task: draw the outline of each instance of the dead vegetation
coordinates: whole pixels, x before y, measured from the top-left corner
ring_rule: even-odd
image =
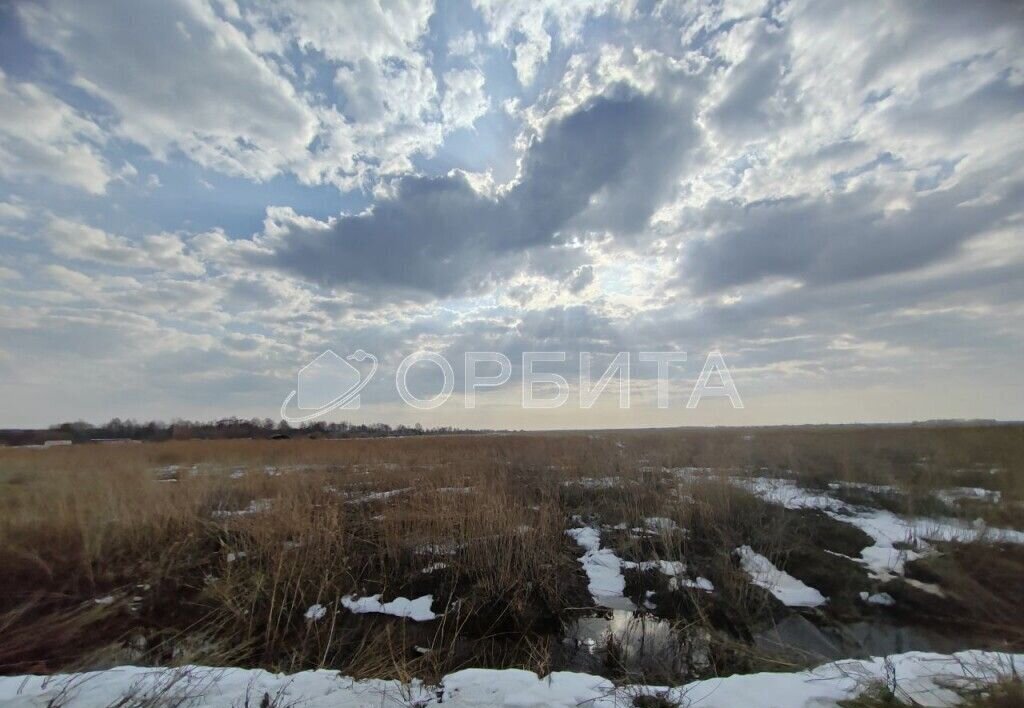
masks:
[[[119,446],[78,446],[40,450],[0,449],[0,672],[21,673],[102,667],[121,663],[259,666],[281,671],[331,667],[356,677],[434,678],[466,666],[521,667],[544,673],[558,667],[562,626],[593,603],[566,528],[580,521],[604,528],[601,540],[626,560],[685,560],[690,574],[711,579],[716,592],[671,587],[658,572],[627,572],[627,591],[640,606],[651,589],[658,616],[707,635],[709,648],[704,675],[789,665],[751,649],[751,635],[778,620],[786,609],[742,573],[731,550],[746,544],[830,597],[832,619],[858,616],[857,593],[869,588],[863,568],[846,559],[866,544],[863,534],[818,512],[794,512],[766,503],[728,482],[726,474],[797,474],[810,485],[850,481],[892,485],[910,495],[952,486],[985,485],[1002,493],[1003,505],[1020,503],[1021,428],[967,429],[792,429],[519,434],[375,440],[198,441]],[[973,629],[1018,648],[1024,640],[1002,587],[1019,587],[1022,566],[1003,553],[972,566],[983,554],[952,550],[919,572],[939,575]],[[379,595],[386,599],[432,595],[437,620],[420,623],[347,611],[341,597]],[[651,518],[668,519],[674,530],[630,534]],[[714,468],[709,474],[679,475],[680,467]],[[304,615],[315,604],[326,610],[315,622]]]

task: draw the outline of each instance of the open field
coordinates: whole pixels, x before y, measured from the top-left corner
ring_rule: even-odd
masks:
[[[247,667],[292,672],[324,668],[357,678],[436,681],[468,667],[587,672],[621,684],[679,685],[689,681],[759,671],[794,671],[833,660],[923,650],[947,653],[971,648],[1024,653],[1024,427],[949,427],[727,429],[518,434],[374,440],[201,441],[0,450],[0,672],[8,675],[93,670],[119,665]]]

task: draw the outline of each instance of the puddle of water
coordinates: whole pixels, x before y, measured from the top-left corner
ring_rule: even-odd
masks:
[[[646,613],[624,610],[613,610],[607,613],[579,618],[567,627],[563,645],[562,669],[608,675],[625,675],[632,679],[648,681],[677,682],[690,679],[709,667],[709,636],[701,630],[690,632],[678,629],[669,622]]]
[[[962,643],[921,627],[898,627],[879,622],[863,621],[844,625],[841,630],[848,655],[858,658],[872,656],[879,656],[913,651],[952,652],[964,649],[969,641]]]
[[[901,627],[877,621],[861,621],[833,627],[820,628],[801,615],[795,614],[784,619],[771,629],[755,635],[754,642],[755,646],[765,652],[812,663],[847,658],[866,658],[913,651],[952,652],[965,648],[952,640],[923,628],[911,627]]]

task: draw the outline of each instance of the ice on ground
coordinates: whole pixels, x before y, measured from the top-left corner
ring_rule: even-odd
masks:
[[[632,561],[622,561],[622,565],[623,569],[645,571],[658,569],[662,574],[672,577],[685,573],[686,569],[686,564],[680,561],[653,560],[649,561],[634,562]]]
[[[420,571],[426,574],[432,573],[436,571],[446,569],[448,566],[448,564],[443,562],[436,562],[427,566]]]
[[[745,489],[763,500],[781,505],[788,509],[801,509],[810,508],[833,512],[847,512],[852,510],[848,504],[825,494],[818,494],[799,487],[793,480],[761,477],[733,477],[730,482]]]
[[[902,490],[892,485],[873,484],[853,481],[836,481],[828,484],[828,488],[833,490],[844,489],[855,489],[877,494],[903,494]]]
[[[710,593],[715,592],[715,587],[711,581],[703,576],[698,576],[695,580],[684,576],[680,576],[672,579],[680,586],[697,589]],[[672,587],[671,581],[669,586]]]
[[[779,504],[788,509],[819,509],[837,521],[855,526],[872,538],[875,544],[862,549],[860,558],[856,560],[866,567],[872,577],[884,581],[903,574],[906,563],[921,557],[931,549],[921,539],[939,541],[968,542],[982,539],[1011,543],[1024,543],[1024,532],[1011,529],[988,528],[983,524],[971,525],[956,519],[935,519],[919,517],[903,518],[887,510],[858,508],[827,495],[803,489],[793,481],[787,479],[734,477],[731,481],[766,501]]]
[[[860,600],[868,604],[883,606],[892,606],[896,604],[895,599],[889,594],[885,592],[870,594],[865,591],[859,593]]]
[[[562,482],[562,486],[580,486],[589,489],[607,489],[616,487],[622,485],[624,480],[618,477],[589,478],[585,477],[584,478],[570,479]]]
[[[95,603],[99,605],[109,605],[114,603],[115,599],[114,595],[109,595],[93,599]]]
[[[946,597],[945,593],[938,585],[921,581],[911,578],[903,578],[904,583],[922,591],[936,596],[942,598]]]
[[[654,532],[663,533],[669,532],[677,528],[676,522],[672,519],[665,517],[648,517],[643,520],[646,528]]]
[[[652,560],[639,562],[627,561],[621,561],[622,569],[643,571],[656,570],[670,578],[668,585],[670,590],[675,590],[681,587],[695,588],[708,592],[714,592],[714,586],[711,581],[703,577],[698,577],[694,580],[686,576],[687,566],[683,561]]]
[[[597,605],[613,609],[635,609],[633,603],[624,596],[625,586],[625,579],[622,574],[622,562],[612,549],[600,549],[600,532],[593,526],[566,530],[566,534],[575,540],[586,552],[578,560],[588,577],[588,589]]]
[[[935,492],[935,496],[948,505],[955,506],[957,501],[962,500],[968,500],[981,501],[991,503],[999,503],[1001,500],[1001,492],[997,490],[993,490],[977,487],[956,487],[954,488],[946,489]]]
[[[367,493],[361,496],[350,499],[344,503],[354,505],[383,500],[412,491],[415,487],[408,487],[391,490]]]
[[[97,672],[51,676],[0,676],[0,705],[30,708],[59,704],[85,708],[123,704],[125,696],[133,697],[133,705],[147,702],[143,699],[200,708],[242,705],[253,696],[269,695],[284,704],[315,708],[395,707],[435,702],[458,708],[497,706],[575,708],[582,705],[601,708],[633,704],[637,695],[660,696],[667,703],[714,708],[826,708],[853,697],[878,681],[892,681],[902,700],[923,706],[950,706],[960,702],[951,687],[960,684],[975,686],[1009,676],[1024,663],[1024,655],[966,650],[952,655],[912,652],[864,660],[841,660],[800,672],[747,674],[702,680],[675,687],[635,686],[617,687],[608,679],[583,673],[555,672],[545,677],[520,669],[467,669],[449,674],[436,686],[377,679],[355,680],[329,670],[316,670],[287,675],[255,669],[198,667],[156,668],[126,666]]]
[[[438,617],[431,609],[433,599],[432,595],[427,595],[411,600],[403,597],[399,597],[387,603],[380,603],[381,594],[360,598],[351,595],[341,598],[341,604],[350,611],[357,614],[371,613],[384,614],[411,619],[415,621],[429,621]]]
[[[437,543],[425,544],[418,546],[414,549],[414,553],[418,555],[445,555],[452,556],[465,547],[466,543],[448,542],[443,543]]]
[[[748,546],[743,546],[736,549],[743,569],[750,577],[753,583],[767,590],[785,605],[792,607],[816,607],[826,603],[827,599],[818,591],[776,567],[771,561]]]
[[[240,510],[216,510],[212,512],[211,516],[215,518],[226,518],[261,513],[267,511],[272,507],[273,499],[259,499],[251,501],[247,508]]]
[[[304,616],[306,620],[313,622],[319,621],[321,619],[327,614],[327,610],[322,604],[314,604],[307,609]]]
[[[591,527],[567,529],[566,534],[572,538],[579,545],[588,551],[595,551],[599,549],[600,545],[600,533],[598,529]]]
[[[691,467],[680,467],[666,470],[668,473],[681,479],[690,479],[710,475],[714,472],[712,468]]]
[[[244,551],[240,551],[236,552],[228,552],[226,556],[226,561],[229,563],[233,563],[240,559],[244,559],[248,554]]]

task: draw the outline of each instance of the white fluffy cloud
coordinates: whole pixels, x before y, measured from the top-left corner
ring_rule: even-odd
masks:
[[[43,4],[22,6],[21,15],[32,40],[60,54],[71,69],[70,81],[110,105],[116,113],[116,134],[141,145],[164,160],[177,149],[204,167],[259,180],[268,179],[303,157],[317,130],[316,115],[275,68],[252,50],[245,35],[198,0],[170,0],[141,6],[132,0],[81,2],[74,0],[51,0]]]
[[[302,51],[311,63],[325,57],[328,63],[320,70],[332,75],[337,95],[319,110],[322,122],[317,144],[296,171],[307,182],[332,182],[345,189],[364,183],[364,179],[398,174],[412,170],[412,156],[431,153],[443,141],[437,80],[420,45],[433,9],[433,2],[420,0],[361,1],[348,3],[290,0],[283,2],[257,2],[242,12],[248,23],[257,28],[274,27],[276,43],[268,44],[267,51],[281,56],[290,45]]]
[[[577,41],[583,24],[587,18],[605,13],[615,8],[626,16],[629,12],[628,3],[620,5],[609,0],[474,0],[474,4],[488,23],[491,42],[503,44],[511,49],[514,55],[513,63],[520,83],[524,86],[529,86],[533,83],[538,71],[548,60],[552,46],[552,31],[557,31],[559,41],[564,45],[572,45]]]
[[[108,233],[100,229],[64,218],[55,217],[50,219],[44,230],[45,238],[55,254],[67,259],[119,266],[176,272],[189,275],[201,275],[205,269],[195,256],[186,252],[186,246],[176,234],[153,234],[136,241]]]
[[[472,126],[476,119],[485,114],[489,107],[489,100],[485,91],[485,78],[482,72],[477,69],[452,70],[444,75],[445,93],[441,106],[446,126],[450,129],[467,128]]]
[[[45,178],[80,189],[92,194],[103,194],[112,176],[111,169],[101,154],[100,147],[106,138],[101,128],[62,101],[35,85],[13,81],[0,69],[0,102],[3,106],[0,116],[0,174],[11,179]]]

